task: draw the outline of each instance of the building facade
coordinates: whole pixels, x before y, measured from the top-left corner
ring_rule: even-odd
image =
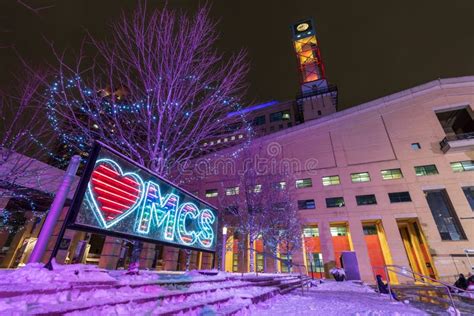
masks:
[[[472,269],[465,253],[465,249],[474,249],[474,76],[437,80],[342,111],[255,139],[250,145],[260,148],[276,147],[275,159],[293,162],[297,165],[293,175],[296,180],[292,185],[296,188],[293,200],[300,207],[299,216],[305,228],[303,233],[304,245],[292,258],[293,262],[303,264],[309,272],[326,274],[331,267],[340,265],[339,257],[343,251],[355,251],[362,279],[373,282],[375,274],[384,274],[380,267],[389,264],[409,267],[420,274],[451,281],[458,273],[467,273]],[[201,177],[190,189],[211,203],[219,205],[219,196],[229,194],[225,188],[239,187],[238,178],[217,173]],[[230,271],[246,270],[248,265],[236,254],[239,248],[231,244],[227,249],[228,253],[226,269]],[[207,158],[212,166],[212,160],[232,159],[233,147]],[[265,236],[256,249],[264,249]],[[264,267],[267,272],[272,267]]]

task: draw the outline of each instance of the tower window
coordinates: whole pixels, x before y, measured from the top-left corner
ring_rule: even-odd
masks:
[[[230,187],[225,189],[225,194],[228,196],[234,195],[238,195],[239,193],[239,187],[237,186],[235,187]]]
[[[413,143],[412,142],[411,147],[413,150],[417,150],[421,149],[421,147],[420,143]]]

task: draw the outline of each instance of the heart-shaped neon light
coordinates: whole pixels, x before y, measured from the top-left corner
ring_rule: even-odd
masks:
[[[142,204],[144,184],[141,178],[137,174],[130,172],[124,173],[119,165],[111,159],[99,159],[96,163],[88,185],[88,201],[102,227],[109,228],[115,225],[134,212]]]

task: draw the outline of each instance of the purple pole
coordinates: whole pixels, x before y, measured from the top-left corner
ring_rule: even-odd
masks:
[[[80,163],[80,156],[76,155],[72,157],[62,181],[57,191],[53,202],[44,223],[35,246],[29,258],[28,263],[40,262],[45,252],[49,240],[53,232],[55,226],[62,211],[66,199]]]

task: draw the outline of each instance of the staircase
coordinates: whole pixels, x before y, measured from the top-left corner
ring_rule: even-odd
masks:
[[[225,278],[206,281],[178,280],[160,280],[151,282],[137,283],[131,285],[113,284],[85,284],[59,289],[54,292],[50,290],[39,294],[37,290],[31,291],[0,293],[1,298],[7,300],[26,300],[30,302],[26,314],[41,315],[62,315],[69,313],[76,315],[100,315],[114,312],[118,314],[134,314],[173,315],[181,313],[200,313],[204,314],[208,311],[213,314],[222,315],[233,315],[251,306],[280,294],[286,294],[297,289],[303,290],[311,280],[306,276],[281,274],[269,276],[248,276],[232,275]],[[6,315],[18,313],[16,309],[1,311]]]

